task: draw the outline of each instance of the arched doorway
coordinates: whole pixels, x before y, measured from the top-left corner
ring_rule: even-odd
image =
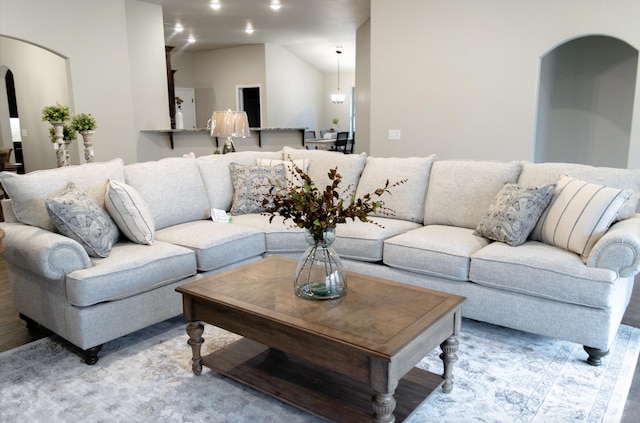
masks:
[[[605,36],[586,36],[563,43],[545,55],[541,62],[534,162],[566,162],[626,168],[628,161],[634,98],[638,67],[638,50],[618,39]]]

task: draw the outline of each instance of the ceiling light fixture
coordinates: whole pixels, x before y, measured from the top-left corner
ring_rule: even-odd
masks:
[[[254,33],[254,28],[253,28],[251,23],[248,23],[245,29],[245,33],[250,34]]]
[[[194,43],[196,40],[196,38],[192,35],[190,35],[187,40],[190,43]]]
[[[281,7],[280,1],[278,0],[271,0],[270,8],[275,11],[280,9]]]
[[[181,32],[185,29],[184,28],[180,23],[178,23],[174,26],[174,30],[177,32]]]
[[[212,1],[211,1],[209,5],[211,9],[218,10],[221,8],[221,3],[218,1],[214,1],[216,0]]]
[[[345,95],[340,93],[340,56],[342,52],[341,50],[342,46],[337,46],[337,51],[336,49],[337,57],[337,90],[335,94],[331,94],[331,98],[333,103],[337,104],[341,104],[343,103],[345,99]]]

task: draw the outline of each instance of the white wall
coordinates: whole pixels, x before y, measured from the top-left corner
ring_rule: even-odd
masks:
[[[71,93],[70,106],[73,112],[91,113],[97,120],[98,128],[93,140],[96,161],[102,161],[121,156],[127,163],[143,160],[138,154],[148,149],[146,143],[153,144],[138,133],[138,129],[167,127],[168,118],[168,98],[164,63],[164,48],[161,6],[132,0],[112,0],[108,1],[90,0],[0,0],[0,34],[44,47],[67,59]],[[21,117],[30,113],[40,115],[42,105],[35,110],[20,110]],[[42,66],[32,67],[31,72],[47,71]]]
[[[371,85],[371,74],[370,70],[371,66],[371,27],[369,19],[358,28],[356,35],[356,71],[355,75],[356,117],[356,135],[355,139],[354,152],[359,153],[370,150],[371,109],[370,105]]]
[[[538,80],[541,57],[556,46],[570,39],[591,34],[605,34],[624,40],[635,48],[640,48],[640,32],[636,23],[640,12],[640,2],[632,0],[617,0],[605,2],[598,0],[538,0],[534,2],[514,2],[510,0],[486,0],[481,2],[470,0],[401,0],[395,1],[371,0],[371,154],[378,156],[399,155],[403,156],[437,154],[439,158],[512,159],[532,159],[537,105]],[[631,137],[630,167],[640,167],[640,83],[637,83]],[[401,129],[402,141],[388,141],[387,134],[388,129]]]

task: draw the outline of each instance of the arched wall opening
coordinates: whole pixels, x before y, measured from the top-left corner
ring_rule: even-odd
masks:
[[[534,162],[565,162],[624,168],[628,165],[634,101],[638,68],[638,51],[627,43],[613,37],[595,35],[577,38],[559,45],[544,56],[541,61],[534,156]]]

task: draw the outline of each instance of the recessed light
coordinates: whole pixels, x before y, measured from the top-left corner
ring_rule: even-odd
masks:
[[[196,40],[196,38],[192,35],[190,35],[187,40],[190,43],[194,43]]]
[[[245,33],[250,34],[254,33],[254,29],[251,24],[247,24],[247,25],[245,29]]]
[[[272,0],[270,6],[271,9],[274,10],[279,10],[281,7],[280,1],[278,0]]]
[[[180,24],[179,23],[174,26],[174,30],[177,32],[182,32],[184,29],[184,27]]]
[[[211,9],[217,10],[221,8],[221,3],[218,1],[211,1],[209,5]]]

